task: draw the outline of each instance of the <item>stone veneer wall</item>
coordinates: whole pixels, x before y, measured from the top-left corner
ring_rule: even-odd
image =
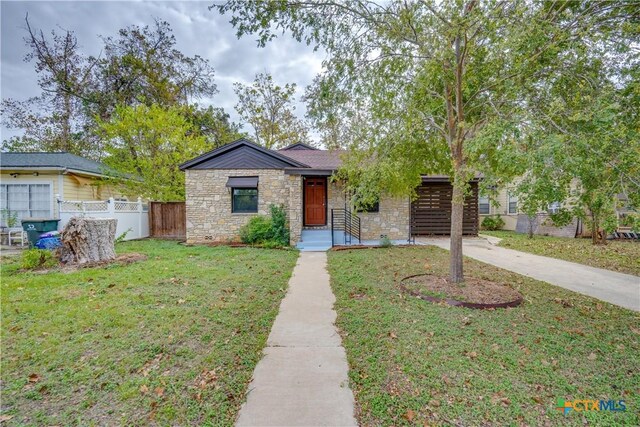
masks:
[[[408,239],[409,229],[410,202],[409,197],[404,198],[400,198],[382,195],[380,198],[379,208],[379,212],[358,212],[357,215],[361,220],[361,238],[364,240],[379,240],[381,235],[386,235],[389,239],[396,240]],[[328,203],[329,207],[328,216],[328,220],[330,223],[330,208],[344,208],[344,188],[340,182],[332,182],[329,179],[328,196]]]
[[[409,230],[410,202],[408,197],[403,198],[393,197],[386,195],[381,195],[379,203],[379,212],[360,212],[356,214],[361,218],[361,235],[363,240],[379,240],[381,235],[385,235],[392,240],[404,240],[408,239]]]
[[[200,170],[192,169],[186,171],[186,230],[188,243],[199,243],[233,241],[239,240],[239,230],[253,216],[259,214],[268,215],[270,204],[284,205],[288,213],[290,223],[292,244],[298,241],[301,232],[302,194],[300,176],[286,175],[283,170],[260,169],[230,169]],[[232,176],[259,176],[258,193],[258,214],[231,213],[231,195],[229,190],[226,186],[227,179]]]

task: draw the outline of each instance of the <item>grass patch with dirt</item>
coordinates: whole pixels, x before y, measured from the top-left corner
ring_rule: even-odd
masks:
[[[187,247],[174,242],[147,240],[117,244],[118,253],[135,252],[145,254],[148,259],[127,265],[114,264],[104,267],[86,268],[71,272],[21,272],[19,258],[2,258],[2,419],[16,425],[231,425],[242,402],[254,368],[259,359],[297,257],[297,251],[218,247]]]
[[[530,240],[526,234],[516,233],[512,231],[481,231],[482,234],[490,235],[503,239],[498,246],[530,253],[566,260],[591,266],[640,276],[640,242],[628,240],[610,240],[607,245],[593,245],[591,239],[581,238],[576,239],[547,236],[535,236]]]
[[[514,309],[474,310],[430,303],[401,293],[397,284],[406,275],[426,273],[447,275],[449,252],[435,247],[416,247],[367,250],[328,252],[332,287],[336,295],[337,324],[342,334],[350,368],[350,383],[356,398],[358,419],[361,426],[398,425],[531,425],[640,425],[640,404],[638,358],[640,351],[640,314],[469,259],[465,259],[466,275],[509,284],[524,296],[524,305]],[[558,399],[585,399],[626,400],[627,412],[572,412],[565,417],[556,407]]]

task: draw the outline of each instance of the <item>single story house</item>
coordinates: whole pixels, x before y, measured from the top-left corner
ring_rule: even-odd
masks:
[[[322,150],[300,143],[278,150],[270,150],[244,139],[240,139],[199,156],[180,165],[186,176],[186,234],[188,243],[226,242],[239,240],[239,229],[255,214],[268,214],[270,204],[283,205],[288,215],[291,239],[291,244],[303,249],[311,247],[328,247],[334,244],[352,244],[370,241],[379,242],[382,237],[405,242],[415,235],[445,235],[449,233],[451,210],[451,185],[447,176],[424,176],[416,198],[380,195],[378,203],[366,212],[352,212],[350,195],[345,192],[343,184],[332,176],[340,166],[342,153],[338,151]],[[464,232],[468,235],[476,235],[478,231],[477,182],[473,180],[471,193],[467,200],[464,215]]]
[[[2,152],[0,156],[0,209],[3,213],[10,212],[17,216],[18,220],[25,218],[60,218],[58,208],[57,198],[64,200],[83,201],[104,200],[112,197],[126,201],[125,196],[111,186],[105,184],[103,180],[107,175],[108,168],[104,164],[66,152],[47,153],[43,152]],[[6,214],[1,218],[4,223]]]

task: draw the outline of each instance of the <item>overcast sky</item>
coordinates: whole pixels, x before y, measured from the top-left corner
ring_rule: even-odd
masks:
[[[1,97],[22,100],[39,94],[33,63],[25,63],[23,59],[27,51],[24,41],[25,29],[24,19],[27,12],[33,29],[42,29],[46,34],[55,29],[73,30],[82,49],[87,54],[99,55],[102,44],[98,35],[116,35],[119,29],[131,25],[151,25],[155,17],[169,22],[176,36],[177,48],[188,56],[199,55],[209,60],[216,72],[215,81],[220,92],[211,99],[204,99],[197,102],[223,107],[234,120],[239,121],[234,108],[236,97],[231,86],[235,82],[250,83],[258,72],[266,71],[271,73],[278,84],[297,83],[299,99],[304,89],[321,69],[322,54],[285,36],[273,41],[265,48],[258,48],[253,37],[236,38],[234,29],[229,22],[230,17],[207,8],[214,2],[186,1],[165,1],[147,2],[125,1],[48,1],[30,2],[2,0],[0,4],[1,36],[0,68],[1,74]],[[304,105],[299,102],[296,112],[301,117],[304,113]],[[15,134],[2,127],[2,139]]]

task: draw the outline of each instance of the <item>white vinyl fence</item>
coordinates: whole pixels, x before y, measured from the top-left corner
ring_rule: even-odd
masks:
[[[99,201],[80,201],[58,200],[59,213],[60,219],[59,228],[61,231],[71,217],[80,216],[95,218],[113,218],[117,219],[116,238],[126,232],[126,236],[124,240],[129,240],[141,238],[149,236],[149,220],[148,205],[142,202],[140,198],[136,202],[122,201],[118,201],[111,198],[109,200]]]

